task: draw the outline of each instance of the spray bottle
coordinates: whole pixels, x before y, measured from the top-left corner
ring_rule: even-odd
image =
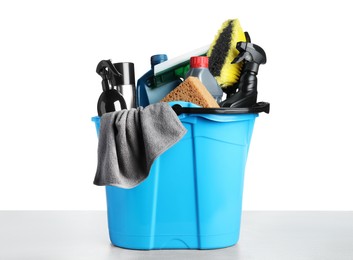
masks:
[[[260,46],[253,44],[249,42],[238,42],[236,49],[240,52],[238,56],[234,59],[232,63],[238,63],[244,60],[244,62],[237,88],[237,92],[230,96],[219,105],[222,107],[250,107],[256,104],[257,100],[257,76],[260,64],[266,64],[266,55],[264,51]]]
[[[97,111],[99,116],[101,116],[105,113],[116,111],[116,105],[119,106],[119,109],[127,109],[127,105],[125,100],[121,93],[112,85],[113,77],[121,77],[123,76],[115,67],[110,60],[103,60],[98,63],[96,70],[97,74],[99,74],[102,78],[102,89],[103,91],[100,96],[97,103]],[[130,70],[130,73],[133,73],[133,70]]]

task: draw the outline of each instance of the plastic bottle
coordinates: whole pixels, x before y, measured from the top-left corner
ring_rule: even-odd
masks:
[[[97,111],[99,116],[101,116],[105,113],[116,111],[117,106],[119,110],[128,108],[124,98],[119,91],[112,86],[114,76],[120,77],[121,73],[114,67],[110,60],[103,60],[98,63],[96,70],[97,74],[99,74],[102,78],[102,87],[103,91],[100,96],[97,103]]]
[[[220,105],[222,107],[251,107],[257,103],[257,76],[259,68],[261,64],[266,64],[267,59],[265,51],[259,46],[255,44],[248,42],[238,42],[236,47],[239,52],[239,54],[232,63],[244,62],[243,66],[238,83],[237,82],[238,91],[232,95],[228,96]]]
[[[142,106],[144,107],[150,104],[157,103],[163,98],[171,91],[183,81],[178,77],[173,74],[169,74],[162,77],[162,81],[157,86],[154,75],[154,66],[164,61],[168,60],[167,54],[158,54],[151,56],[151,69],[140,78],[138,79],[137,84],[137,107]]]
[[[209,70],[208,65],[208,57],[206,56],[195,56],[190,58],[190,69],[186,74],[186,78],[190,76],[198,77],[218,103],[222,102],[223,91],[218,84],[216,80]]]

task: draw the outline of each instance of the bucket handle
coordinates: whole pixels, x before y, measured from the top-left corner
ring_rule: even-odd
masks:
[[[266,102],[259,102],[254,105],[250,107],[238,108],[230,108],[226,107],[214,108],[205,108],[187,107],[183,107],[179,104],[176,104],[172,106],[172,108],[178,116],[179,115],[184,113],[187,114],[240,114],[259,113],[264,112],[268,114],[269,114],[270,110],[270,103]]]

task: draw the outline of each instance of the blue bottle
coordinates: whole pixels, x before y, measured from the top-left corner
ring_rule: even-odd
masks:
[[[171,91],[182,82],[182,79],[176,76],[173,72],[163,76],[161,81],[157,84],[156,80],[154,76],[154,66],[169,59],[166,54],[158,54],[151,56],[151,69],[140,78],[138,79],[137,84],[137,98],[136,96],[137,107],[141,106],[144,107],[148,106],[149,104],[153,104],[158,102],[162,99]]]

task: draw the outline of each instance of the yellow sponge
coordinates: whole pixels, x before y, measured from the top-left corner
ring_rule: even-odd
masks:
[[[232,62],[239,53],[236,47],[237,42],[242,41],[246,42],[246,37],[238,19],[229,19],[223,23],[209,49],[207,55],[209,58],[209,69],[211,73],[216,79],[221,88],[224,90],[238,82],[241,71],[242,66],[242,62],[240,63],[232,64]]]
[[[197,77],[189,76],[186,80],[181,83],[165,97],[160,101],[163,102],[178,101],[182,101],[191,102],[202,107],[207,108],[219,108],[219,105],[203,84]]]

